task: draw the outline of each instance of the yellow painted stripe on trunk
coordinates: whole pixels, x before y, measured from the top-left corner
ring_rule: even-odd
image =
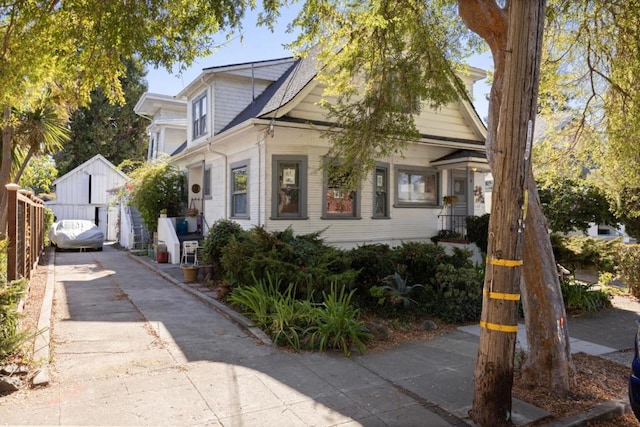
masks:
[[[486,329],[503,332],[514,333],[518,332],[518,325],[504,325],[480,321],[480,326]]]
[[[519,301],[521,297],[520,294],[504,293],[494,292],[490,292],[486,290],[483,290],[483,294],[489,296],[489,298],[495,299],[506,300],[515,301]]]
[[[523,264],[523,260],[510,260],[504,259],[490,258],[488,261],[489,264],[499,266],[511,267],[515,267],[522,266]]]

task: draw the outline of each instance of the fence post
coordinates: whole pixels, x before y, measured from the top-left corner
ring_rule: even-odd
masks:
[[[18,261],[17,251],[18,247],[17,242],[17,193],[20,187],[16,184],[11,183],[6,185],[8,199],[7,216],[8,220],[7,229],[7,234],[9,242],[8,246],[7,263],[7,281],[9,282],[17,279],[17,259]]]

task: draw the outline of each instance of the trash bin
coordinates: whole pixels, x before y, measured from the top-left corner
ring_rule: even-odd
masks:
[[[188,224],[186,220],[181,220],[176,222],[176,231],[177,235],[183,235],[187,234],[188,230]]]

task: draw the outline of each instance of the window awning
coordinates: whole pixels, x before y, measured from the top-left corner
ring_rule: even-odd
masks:
[[[485,152],[469,150],[457,150],[431,162],[430,165],[439,169],[470,169],[486,173],[491,172],[487,161]]]

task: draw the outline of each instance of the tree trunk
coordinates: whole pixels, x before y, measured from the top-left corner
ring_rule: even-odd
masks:
[[[8,207],[7,193],[5,185],[9,183],[12,158],[12,136],[11,113],[11,109],[9,106],[5,106],[3,110],[2,129],[2,159],[0,163],[0,239],[4,239],[7,234],[7,205]]]
[[[527,331],[528,357],[522,372],[524,381],[530,384],[547,387],[559,395],[567,395],[572,385],[572,376],[573,366],[571,358],[569,339],[566,321],[566,315],[555,258],[553,253],[547,225],[540,203],[536,186],[531,186],[529,192],[529,204],[525,235],[525,253],[524,278],[522,288],[522,297]],[[533,175],[531,171],[530,181],[533,182]]]
[[[531,161],[530,156],[533,128],[535,118],[545,5],[544,1],[515,0],[509,3],[507,39],[504,67],[504,78],[497,130],[490,157],[493,165],[494,185],[492,207],[489,228],[488,258],[485,279],[480,341],[475,372],[475,383],[473,405],[470,414],[473,420],[481,426],[499,426],[511,424],[511,393],[513,381],[513,366],[517,326],[517,310],[523,266],[525,226],[529,186],[536,186],[530,179]]]
[[[541,208],[537,189],[532,184],[529,189],[529,206],[526,220],[524,257],[526,261],[523,267],[522,299],[527,329],[527,340],[529,344],[529,351],[523,374],[526,382],[545,386],[560,394],[565,394],[570,390],[572,365],[566,322],[565,310],[555,261],[545,219]],[[489,119],[487,137],[487,156],[493,172],[497,166],[493,157],[493,145],[498,125],[504,78],[508,18],[502,9],[497,6],[495,0],[463,0],[458,2],[460,16],[468,27],[486,40],[492,51],[494,63],[494,78],[491,90],[489,108]],[[529,176],[529,182],[533,183],[533,176]]]

